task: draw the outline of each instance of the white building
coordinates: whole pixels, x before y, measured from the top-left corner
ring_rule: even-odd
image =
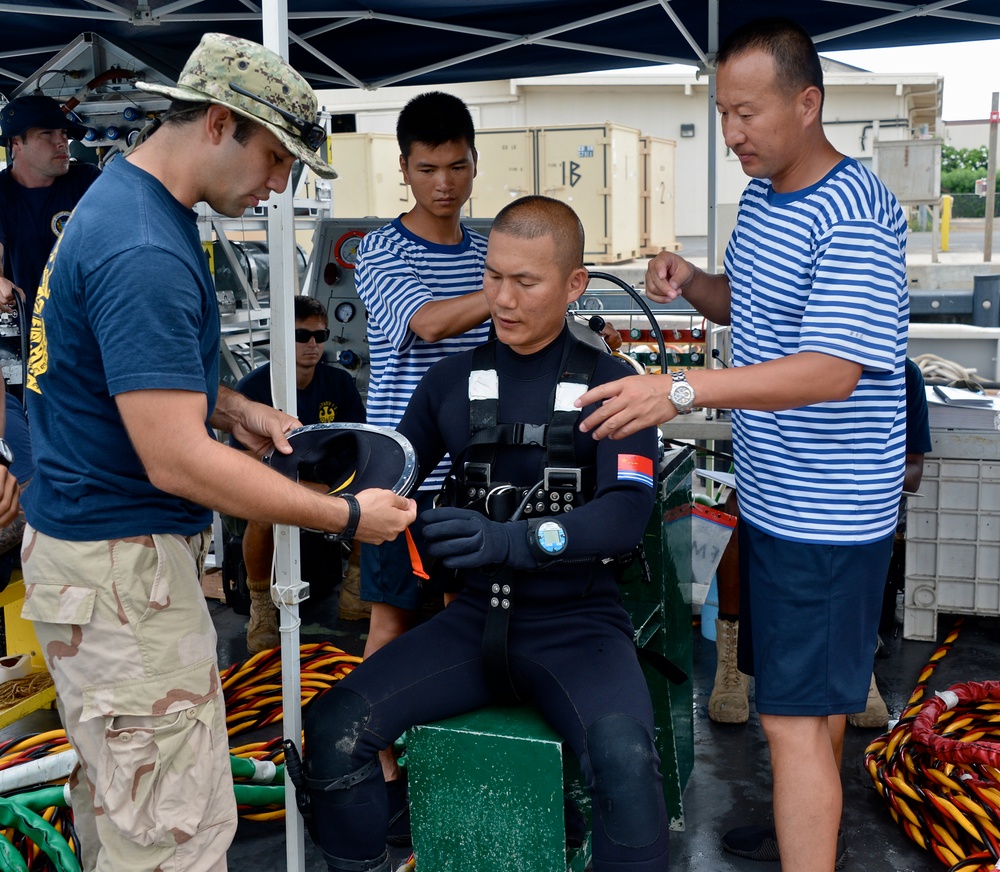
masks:
[[[467,101],[477,128],[513,128],[612,123],[637,128],[645,134],[676,141],[675,226],[676,236],[703,236],[707,234],[708,125],[719,124],[714,110],[709,112],[707,78],[662,67],[653,71],[634,71],[520,79],[440,86]],[[874,74],[824,59],[826,94],[824,120],[831,143],[844,153],[870,163],[875,136],[895,140],[936,134],[940,129],[943,78],[935,74]],[[436,88],[407,86],[369,92],[340,90],[322,92],[319,99],[332,114],[354,114],[357,132],[393,133],[397,114],[409,97]],[[721,231],[747,180],[736,158],[728,154],[720,135],[718,141],[718,199]],[[350,167],[338,165],[334,154],[334,163],[340,173],[350,172]]]
[[[944,144],[959,149],[975,149],[988,146],[989,138],[990,123],[988,119],[971,119],[945,122]]]

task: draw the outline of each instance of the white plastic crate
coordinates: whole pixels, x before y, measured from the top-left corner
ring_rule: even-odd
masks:
[[[938,613],[989,615],[1000,615],[1000,432],[990,431],[932,430],[933,452],[926,457],[919,497],[909,498],[907,524],[904,637],[908,639],[936,641]]]

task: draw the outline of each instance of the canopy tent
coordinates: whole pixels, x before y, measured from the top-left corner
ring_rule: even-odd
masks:
[[[607,0],[287,0],[290,61],[318,88],[345,86],[372,88],[404,82],[418,85],[542,75],[679,62],[706,65],[714,37],[760,15],[787,15],[803,22],[823,51],[1000,37],[1000,13],[994,0],[812,0],[643,0],[624,4]],[[34,0],[30,3],[0,3],[0,92],[13,89],[84,30],[133,43],[169,68],[178,69],[203,32],[214,29],[260,40],[262,6],[250,0]]]
[[[427,85],[674,63],[696,64],[710,74],[719,36],[750,19],[765,15],[785,15],[802,22],[823,51],[1000,38],[1000,19],[995,0],[812,0],[642,0],[625,6],[611,0],[260,0],[129,0],[34,0],[30,3],[0,3],[0,92],[44,90],[52,69],[39,79],[34,74],[83,32],[93,32],[127,44],[157,67],[177,72],[203,32],[217,29],[260,41],[283,54],[317,88],[346,87],[374,88],[401,83]],[[297,605],[301,597],[297,569],[298,537],[279,527],[276,539],[276,586],[289,608],[282,610],[284,733],[298,745],[301,732]],[[291,305],[284,294],[272,294],[272,362],[275,404],[287,409],[295,398]],[[294,287],[291,191],[271,199],[271,274],[276,288]],[[287,865],[294,872],[304,869],[303,827],[289,788],[286,797]],[[715,251],[713,162],[709,180],[709,251]],[[708,154],[714,157],[716,124],[711,118]],[[710,76],[709,116],[714,115],[714,76]]]
[[[0,93],[10,95],[40,90],[58,97],[73,85],[73,63],[58,53],[84,30],[111,39],[168,79],[174,77],[204,31],[219,30],[262,40],[264,14],[269,7],[287,19],[288,37],[282,40],[283,52],[317,89],[348,87],[371,89],[396,84],[429,85],[676,63],[694,64],[709,74],[719,35],[759,15],[787,15],[801,21],[823,51],[1000,37],[1000,13],[994,0],[815,0],[807,5],[789,0],[643,0],[622,4],[605,0],[250,0],[34,0],[30,3],[0,3]],[[714,163],[709,166],[707,235],[709,251],[716,252]],[[709,75],[708,154],[715,155],[717,127],[714,121],[714,78]]]

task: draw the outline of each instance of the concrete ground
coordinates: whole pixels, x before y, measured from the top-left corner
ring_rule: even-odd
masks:
[[[695,633],[695,767],[683,799],[689,826],[672,840],[672,869],[696,872],[778,872],[780,864],[752,861],[723,853],[718,838],[731,827],[770,821],[770,775],[766,745],[755,709],[746,725],[721,725],[708,720],[707,707],[714,674],[715,646]],[[894,823],[863,765],[865,749],[882,731],[847,727],[841,776],[844,790],[842,825],[848,848],[845,870],[860,872],[928,872],[942,868],[938,862],[906,837],[900,827]],[[954,647],[931,677],[928,696],[957,682],[994,680],[1000,671],[1000,626],[996,618],[967,620]],[[900,634],[887,639],[885,649],[874,665],[878,683],[892,718],[897,718],[907,702],[930,655],[937,649],[937,643],[904,641]],[[939,631],[943,636],[952,626],[952,616],[941,616]]]
[[[779,872],[779,864],[755,862],[723,853],[718,839],[729,827],[770,820],[770,776],[766,745],[755,709],[745,725],[720,725],[708,720],[707,708],[716,666],[715,644],[704,639],[696,622],[692,630],[694,642],[694,769],[684,795],[686,831],[671,834],[671,869],[681,872]],[[941,868],[936,861],[908,839],[892,820],[863,766],[864,749],[881,731],[847,728],[842,776],[844,792],[843,828],[848,842],[847,872],[929,872]],[[992,618],[967,619],[957,642],[930,679],[928,695],[962,681],[994,680],[1000,673],[1000,620]],[[901,629],[885,640],[885,648],[874,667],[891,718],[899,716],[937,644],[903,640]],[[230,868],[242,872],[275,872],[286,869],[283,825],[242,822],[230,854]],[[365,623],[338,621],[335,594],[303,628],[303,641],[330,640],[353,654],[362,651]],[[222,606],[212,606],[220,638],[220,660],[224,666],[243,657],[244,619]],[[306,844],[306,872],[325,872],[325,864],[307,837]],[[941,616],[939,630],[942,637],[952,627],[952,616]],[[391,856],[401,865],[408,852],[396,849]],[[518,872],[557,872],[553,870],[530,869]]]

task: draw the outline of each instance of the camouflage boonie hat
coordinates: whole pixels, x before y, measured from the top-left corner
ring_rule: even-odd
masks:
[[[290,152],[323,178],[336,178],[337,173],[316,154],[319,136],[315,126],[317,107],[316,95],[305,79],[277,54],[257,43],[221,33],[206,33],[187,61],[175,87],[149,82],[137,82],[137,88],[179,100],[217,103],[261,124],[275,135]]]

